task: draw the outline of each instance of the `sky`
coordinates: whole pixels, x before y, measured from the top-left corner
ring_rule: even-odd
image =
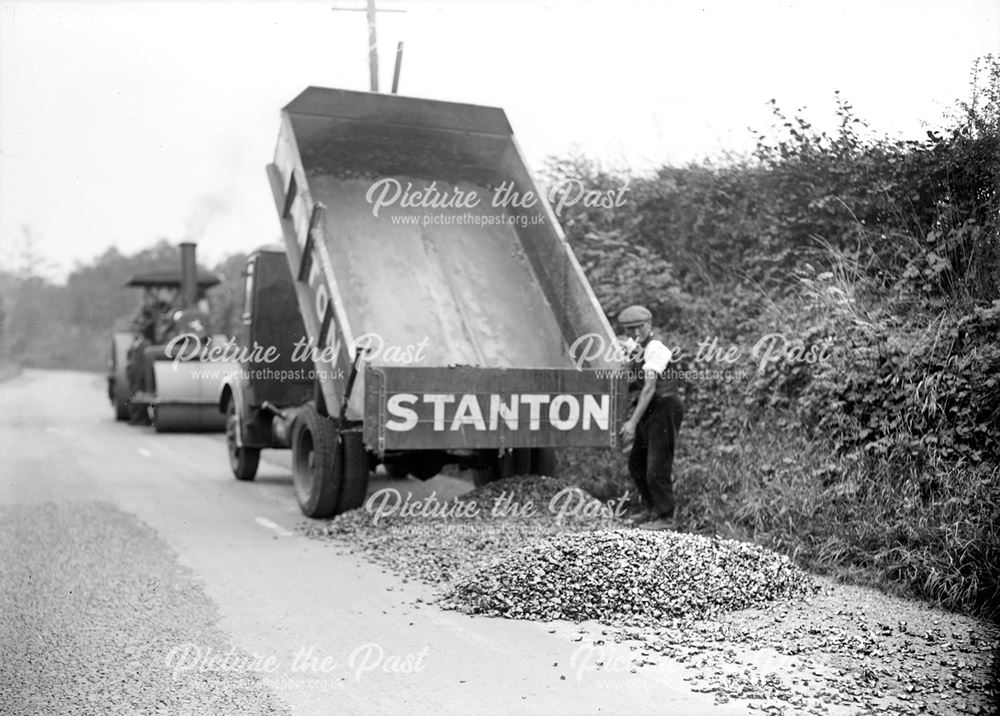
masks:
[[[1000,53],[1000,0],[744,0],[680,1],[378,0],[377,16],[381,90],[389,90],[397,41],[405,42],[399,94],[504,107],[528,163],[537,171],[546,157],[576,151],[612,166],[637,171],[750,149],[753,129],[770,125],[769,99],[790,112],[799,109],[819,128],[835,127],[835,90],[881,135],[918,138],[969,92],[970,71],[977,56]],[[51,280],[63,280],[78,262],[89,262],[113,245],[128,254],[162,239],[197,240],[203,264],[279,239],[280,232],[264,168],[272,158],[281,108],[309,84],[366,91],[369,83],[366,14],[333,8],[362,8],[363,0],[134,1],[0,0],[0,268],[17,268],[27,226]]]

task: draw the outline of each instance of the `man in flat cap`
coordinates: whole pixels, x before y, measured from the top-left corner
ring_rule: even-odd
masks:
[[[665,371],[671,359],[671,351],[655,335],[652,329],[652,314],[646,307],[635,305],[622,310],[617,319],[633,346],[628,369],[631,414],[620,430],[625,446],[632,444],[627,465],[646,510],[634,520],[649,529],[672,529],[674,525],[674,502],[672,472],[675,444],[684,413],[679,381],[667,377]]]

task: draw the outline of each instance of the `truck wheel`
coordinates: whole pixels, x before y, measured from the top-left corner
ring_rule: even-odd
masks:
[[[230,466],[237,480],[246,481],[251,481],[255,478],[259,463],[260,448],[251,448],[238,446],[236,439],[238,418],[234,399],[230,398],[227,404],[225,432]]]
[[[325,518],[334,514],[342,488],[343,472],[337,444],[337,432],[333,421],[318,414],[314,405],[308,402],[295,421],[292,437],[292,452],[293,482],[297,500],[303,515],[314,518]]]
[[[557,475],[557,463],[556,450],[553,448],[533,448],[531,451],[531,474],[536,475],[553,477]]]
[[[369,467],[367,455],[364,446],[361,433],[356,431],[343,431],[339,436],[338,455],[343,469],[343,482],[340,495],[336,505],[335,514],[339,514],[360,507],[364,502],[367,495],[369,476]]]

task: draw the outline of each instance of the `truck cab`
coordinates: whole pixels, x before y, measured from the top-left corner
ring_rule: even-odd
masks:
[[[300,407],[314,397],[315,381],[312,363],[296,359],[297,343],[307,340],[283,249],[279,246],[264,246],[248,255],[243,274],[243,307],[235,341],[238,368],[224,381],[218,408],[226,415],[226,436],[231,467],[237,480],[253,480],[256,476],[261,448],[290,448],[290,429]]]

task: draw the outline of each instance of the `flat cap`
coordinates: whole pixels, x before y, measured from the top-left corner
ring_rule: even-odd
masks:
[[[617,318],[618,323],[624,325],[644,323],[652,320],[652,314],[646,307],[639,305],[633,305],[626,308],[620,312]]]

